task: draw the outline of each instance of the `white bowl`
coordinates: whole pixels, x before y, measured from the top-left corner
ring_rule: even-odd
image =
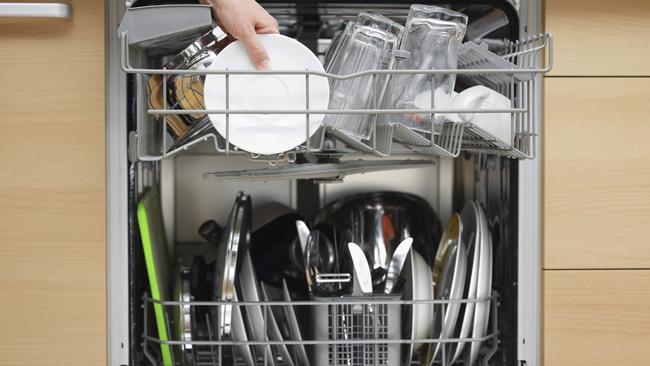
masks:
[[[452,105],[452,109],[510,109],[511,105],[510,100],[505,96],[493,90],[483,86],[474,86],[463,91],[453,98]],[[466,122],[470,122],[480,128],[509,145],[512,143],[512,136],[511,113],[458,113],[459,118]]]

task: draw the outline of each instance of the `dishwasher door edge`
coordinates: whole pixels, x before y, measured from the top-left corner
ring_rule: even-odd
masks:
[[[129,361],[128,262],[128,201],[127,141],[126,104],[126,76],[122,71],[120,65],[120,50],[117,29],[125,9],[123,1],[106,1],[106,20],[105,40],[106,50],[106,156],[106,188],[107,192],[106,199],[107,211],[106,215],[107,275],[107,326],[108,330],[107,341],[107,365],[112,366],[128,365]]]
[[[542,193],[543,177],[542,166],[543,162],[541,138],[542,111],[541,82],[536,82],[537,98],[534,104],[537,108],[533,112],[539,122],[536,126],[538,137],[536,147],[536,159],[520,161],[518,185],[519,193],[518,222],[518,289],[518,358],[522,366],[541,366],[542,331],[541,322],[542,283],[541,279],[542,269],[542,220],[543,208]],[[520,39],[543,31],[543,5],[541,0],[522,0],[520,4]],[[539,74],[535,77],[541,78]]]

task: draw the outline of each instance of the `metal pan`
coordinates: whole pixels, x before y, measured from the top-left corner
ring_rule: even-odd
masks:
[[[239,252],[246,253],[248,249],[251,226],[251,201],[250,196],[246,195],[242,192],[239,192],[232,209],[217,249],[216,259],[214,289],[214,296],[216,301],[233,301],[235,286],[235,279],[238,267],[238,262],[241,262]],[[222,337],[231,333],[232,305],[223,305],[219,307],[219,315],[215,320],[217,323],[216,329]]]

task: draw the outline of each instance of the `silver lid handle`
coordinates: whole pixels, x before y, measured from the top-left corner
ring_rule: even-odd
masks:
[[[0,17],[33,17],[56,18],[70,18],[72,13],[71,7],[69,4],[59,3],[0,3]]]
[[[321,274],[316,274],[316,282],[320,284],[323,283],[345,283],[350,282],[352,276],[348,273],[323,273]]]

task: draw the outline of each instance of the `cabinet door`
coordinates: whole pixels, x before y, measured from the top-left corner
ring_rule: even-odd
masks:
[[[545,178],[545,235],[544,240],[545,268],[557,269],[596,268],[650,268],[650,119],[648,104],[650,100],[650,78],[545,78],[544,174]]]
[[[89,0],[66,0],[72,7],[72,19],[20,18],[0,18],[0,81],[0,121],[2,141],[0,147],[0,317],[0,365],[106,365],[105,183],[104,50],[104,2]]]
[[[614,271],[545,271],[544,357],[545,365],[554,366],[569,366],[580,365],[599,366],[622,365],[650,365],[650,270],[626,270]]]
[[[565,76],[606,76],[650,76],[650,50],[647,39],[650,34],[650,0],[620,0],[616,1],[606,0],[545,0],[545,28],[554,35],[554,67],[550,74]]]

